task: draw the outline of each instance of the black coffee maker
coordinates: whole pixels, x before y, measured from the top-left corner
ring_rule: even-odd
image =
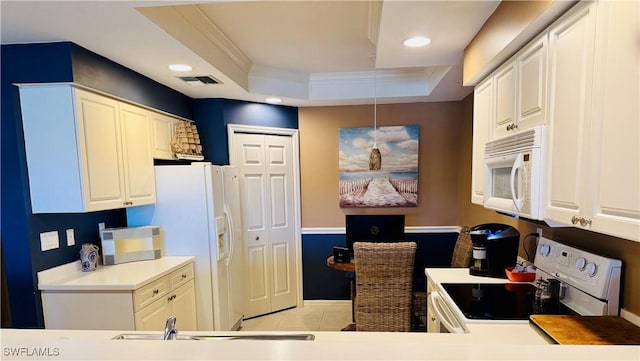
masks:
[[[469,271],[471,275],[483,276],[501,278],[506,278],[505,267],[516,266],[520,234],[516,229],[508,225],[491,223],[474,226],[470,231],[470,234],[473,246],[473,261]]]

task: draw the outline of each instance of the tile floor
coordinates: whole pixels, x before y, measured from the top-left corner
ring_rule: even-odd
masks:
[[[351,301],[305,301],[303,307],[298,307],[273,313],[268,315],[248,319],[243,321],[241,331],[339,331],[343,328],[351,323]]]

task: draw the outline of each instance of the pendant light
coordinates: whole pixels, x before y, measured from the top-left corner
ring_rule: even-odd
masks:
[[[374,143],[369,155],[369,171],[379,171],[381,168],[382,157],[379,149],[377,146],[377,73],[375,65],[375,55],[373,56],[374,62]]]

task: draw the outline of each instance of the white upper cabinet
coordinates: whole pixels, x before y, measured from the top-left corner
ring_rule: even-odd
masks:
[[[180,121],[179,119],[159,113],[150,112],[151,119],[150,123],[151,131],[150,129],[151,137],[151,146],[153,158],[157,159],[174,160],[176,158],[171,148],[170,144],[175,134],[175,124]]]
[[[495,96],[494,100],[495,108],[495,126],[493,138],[499,138],[515,130],[515,126],[516,84],[516,71],[515,67],[516,63],[514,60],[510,60],[495,72],[494,78]]]
[[[544,213],[545,220],[571,224],[571,219],[585,213],[583,201],[586,191],[584,164],[587,160],[588,144],[583,141],[587,138],[587,118],[590,113],[588,98],[592,88],[592,72],[593,44],[595,28],[595,6],[583,6],[586,4],[578,4],[569,12],[569,16],[564,18],[550,29],[549,64],[550,77],[549,118],[551,126],[549,132],[547,174],[547,194]]]
[[[516,94],[517,98],[516,109],[516,124],[518,130],[528,129],[546,123],[547,73],[547,32],[544,33],[519,52],[516,59],[517,77],[517,87]]]
[[[638,52],[638,36],[640,32],[638,2],[606,2],[577,4],[569,14],[550,29],[550,77],[549,118],[551,123],[547,185],[547,196],[545,202],[545,220],[551,224],[570,225],[631,240],[640,240],[640,148],[638,138],[640,131],[640,113],[637,106],[640,95],[640,58]]]
[[[76,88],[67,84],[20,85],[20,97],[32,209],[32,213],[77,213],[120,208],[133,205],[155,203],[155,187],[153,161],[150,155],[147,111],[107,97]]]
[[[491,139],[501,138],[509,134],[534,127],[546,123],[547,39],[547,33],[545,32],[532,41],[492,74],[495,91],[494,102],[495,106],[493,128]]]
[[[602,1],[598,4],[596,38],[592,117],[589,142],[589,166],[587,179],[591,182],[585,217],[592,219],[591,230],[640,241],[640,50],[640,5],[639,1],[619,2]]]
[[[472,175],[472,189],[471,202],[475,204],[483,205],[484,201],[484,175],[485,167],[484,163],[485,143],[489,140],[491,127],[493,116],[493,78],[489,77],[484,81],[474,88],[473,133]]]
[[[155,174],[153,166],[153,159],[149,132],[150,112],[145,109],[121,102],[119,105],[120,112],[121,132],[120,131],[123,151],[123,161],[125,192],[128,205],[138,205],[155,203]]]

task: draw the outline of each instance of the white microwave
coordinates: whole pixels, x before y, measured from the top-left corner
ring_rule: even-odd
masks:
[[[542,220],[543,180],[543,173],[546,126],[539,126],[495,140],[487,142],[485,146],[484,207],[515,216],[536,220]]]

